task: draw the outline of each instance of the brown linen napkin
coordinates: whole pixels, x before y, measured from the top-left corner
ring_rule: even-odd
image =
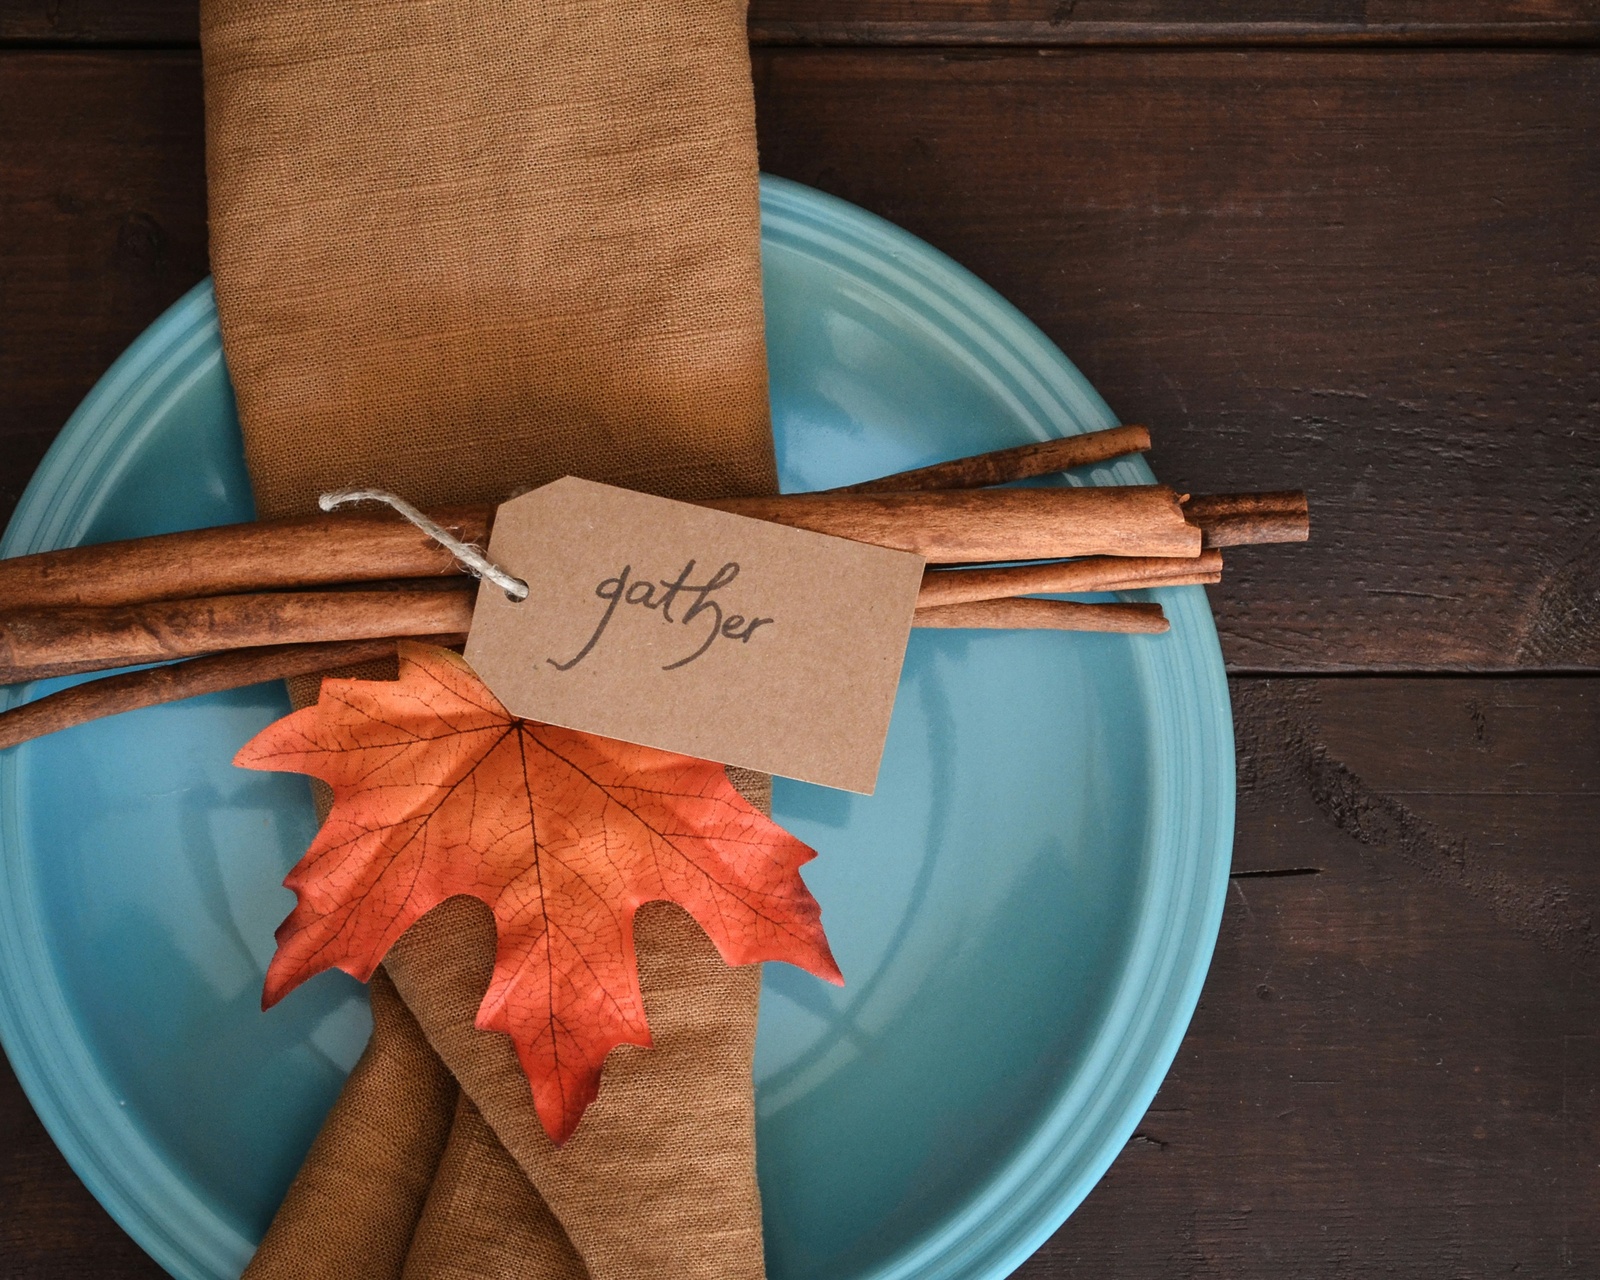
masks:
[[[223,336],[261,516],[310,511],[319,491],[358,484],[388,487],[423,505],[491,499],[570,473],[675,497],[772,492],[776,481],[766,402],[753,109],[742,0],[431,0],[202,0],[212,251]],[[662,903],[641,911],[635,930],[655,1050],[620,1049],[608,1060],[599,1100],[563,1150],[546,1140],[507,1040],[471,1027],[494,953],[487,909],[461,898],[438,907],[398,944],[373,986],[374,1036],[247,1274],[253,1277],[544,1277],[746,1279],[763,1273],[750,1073],[759,970],[729,970],[683,911]]]

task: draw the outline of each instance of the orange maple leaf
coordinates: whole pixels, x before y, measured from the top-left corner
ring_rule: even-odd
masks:
[[[277,950],[266,975],[262,1006],[269,1007],[307,978],[335,966],[365,982],[399,935],[433,906],[454,895],[477,896],[493,910],[499,932],[494,972],[475,1025],[509,1035],[531,1084],[537,1113],[555,1143],[569,1138],[598,1089],[603,1060],[618,1043],[651,1044],[636,968],[632,923],[639,905],[667,898],[689,910],[730,965],[783,959],[833,982],[843,982],[820,925],[820,909],[797,872],[815,853],[752,806],[734,789],[721,765],[512,717],[457,654],[425,645],[402,644],[398,681],[325,680],[318,703],[269,725],[239,752],[234,763],[248,768],[310,774],[331,785],[334,805],[309,850],[285,880],[298,904],[277,931]]]

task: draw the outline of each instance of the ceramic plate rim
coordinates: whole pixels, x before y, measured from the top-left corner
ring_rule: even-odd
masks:
[[[1130,1138],[1175,1057],[1197,1002],[1219,929],[1231,855],[1235,784],[1231,711],[1216,633],[1202,587],[1162,595],[1183,645],[1136,653],[1155,707],[1168,766],[1158,770],[1151,812],[1182,872],[1171,884],[1148,885],[1128,959],[1094,1045],[1027,1142],[961,1210],[874,1274],[874,1280],[973,1280],[1010,1274],[1072,1213]],[[160,1265],[186,1280],[235,1275],[253,1246],[203,1204],[125,1119],[53,978],[40,922],[21,909],[35,900],[15,805],[26,757],[0,751],[0,1035],[20,1082],[53,1139],[93,1195]],[[762,236],[841,262],[942,323],[951,338],[989,359],[1019,397],[1040,438],[1114,424],[1117,419],[1077,369],[1036,327],[975,276],[912,235],[843,201],[793,182],[762,176]],[[177,395],[221,358],[209,279],[180,298],[117,359],[70,418],[33,477],[0,543],[0,557],[61,544],[78,537],[83,495],[105,484],[127,457],[153,402]],[[1142,458],[1116,464],[1123,483],[1150,480]],[[3,705],[21,701],[19,690],[6,689]]]

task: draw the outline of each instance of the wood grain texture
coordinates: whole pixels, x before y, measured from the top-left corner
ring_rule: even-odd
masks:
[[[1600,818],[1600,680],[1386,679],[1233,681],[1239,741],[1240,807],[1232,883],[1215,960],[1195,1019],[1172,1072],[1134,1138],[1088,1200],[1020,1274],[1030,1280],[1202,1280],[1323,1280],[1327,1277],[1600,1275],[1600,952],[1600,865],[1592,837]],[[8,1078],[0,1099],[0,1270],[10,1277],[153,1276],[56,1155]]]
[[[197,56],[146,52],[137,55],[0,52],[0,355],[0,519],[7,519],[39,459],[77,403],[133,337],[207,271],[201,103]]]
[[[118,1226],[78,1180],[31,1109],[8,1063],[0,1056],[0,1274],[11,1280],[162,1280],[166,1275]]]
[[[1157,474],[1196,491],[1305,485],[1311,491],[1313,538],[1308,546],[1239,551],[1213,595],[1228,661],[1235,671],[1591,669],[1600,661],[1600,329],[1592,321],[1600,267],[1599,60],[1574,54],[1078,53],[1039,57],[777,51],[756,57],[764,164],[888,215],[974,269],[1044,326],[1126,419],[1153,423]],[[0,273],[10,286],[0,317],[0,513],[8,512],[46,443],[117,352],[205,269],[198,60],[192,53],[0,54],[0,113],[22,125],[0,135]]]
[[[1188,0],[869,0],[752,0],[750,23],[753,44],[773,44],[1064,47],[1197,47],[1223,45],[1257,47],[1423,45],[1588,45],[1600,40],[1600,5],[1590,0],[1466,0],[1460,4],[1430,0],[1242,0],[1200,5]]]
[[[1589,0],[1232,0],[1201,6],[1189,0],[751,0],[750,35],[755,44],[1131,46],[1248,45],[1252,46],[1414,44],[1500,45],[1513,44],[1582,45],[1600,41],[1600,2]],[[196,0],[0,0],[0,40],[16,44],[192,45],[197,42]]]
[[[1017,55],[763,51],[756,60],[763,166],[866,206],[931,241],[999,289],[1062,346],[1124,419],[1151,425],[1152,463],[1162,480],[1196,492],[1305,486],[1311,498],[1312,543],[1238,553],[1212,597],[1233,670],[1591,669],[1600,658],[1600,330],[1593,321],[1600,270],[1599,60],[1583,55],[1531,53],[1069,53]]]
[[[1315,527],[1310,546],[1233,552],[1214,603],[1233,668],[1280,673],[1385,669],[1556,671],[1600,666],[1600,339],[1593,321],[1600,277],[1600,136],[1596,136],[1598,0],[1234,0],[1203,8],[1181,0],[753,0],[764,166],[862,203],[935,242],[1014,300],[1072,355],[1125,419],[1154,424],[1158,475],[1197,490],[1309,486]],[[1600,896],[1600,680],[1234,679],[1241,790],[1235,870],[1216,959],[1179,1060],[1134,1140],[1082,1208],[1019,1274],[1034,1280],[1600,1274],[1600,982],[1595,919]],[[206,269],[198,56],[133,47],[194,45],[194,0],[0,0],[0,334],[0,518],[7,516],[42,450],[111,358]],[[160,1276],[70,1173],[6,1070],[0,1069],[0,1274],[38,1280]],[[121,45],[116,54],[43,50]]]
[[[157,44],[198,44],[198,0],[0,0],[0,40],[12,45],[49,44]]]
[[[1600,690],[1595,681],[1388,680],[1234,681],[1241,781],[1235,867],[1219,945],[1197,1015],[1174,1068],[1132,1141],[1085,1204],[1019,1274],[1027,1280],[1096,1280],[1107,1275],[1165,1280],[1324,1280],[1331,1278],[1600,1275],[1600,969],[1595,948],[1600,875],[1593,834],[1600,820]]]

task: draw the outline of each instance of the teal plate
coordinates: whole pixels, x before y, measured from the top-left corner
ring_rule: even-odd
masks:
[[[869,799],[780,780],[775,815],[822,855],[805,870],[849,985],[839,991],[779,964],[766,968],[756,1062],[760,1172],[772,1280],[1001,1277],[1021,1263],[1075,1208],[1132,1133],[1172,1060],[1197,999],[1220,921],[1233,830],[1233,746],[1226,683],[1203,588],[1154,591],[1174,624],[1166,637],[919,631],[910,645],[877,793]],[[0,753],[0,1036],[32,1102],[78,1174],[121,1224],[176,1277],[237,1277],[370,1028],[361,989],[341,975],[326,974],[265,1015],[258,998],[276,927],[292,902],[279,881],[313,836],[314,817],[303,780],[232,769],[234,750],[287,707],[281,686],[266,685],[102,720]],[[966,453],[1111,425],[1114,417],[1076,369],[1024,318],[971,275],[914,238],[846,204],[782,180],[764,180],[762,221],[775,430],[786,489],[826,487]],[[252,508],[208,283],[178,302],[116,362],[70,421],[26,492],[0,548],[5,555],[247,519]],[[1138,459],[1098,468],[1073,483],[1149,482]],[[10,703],[48,689],[5,690]]]

